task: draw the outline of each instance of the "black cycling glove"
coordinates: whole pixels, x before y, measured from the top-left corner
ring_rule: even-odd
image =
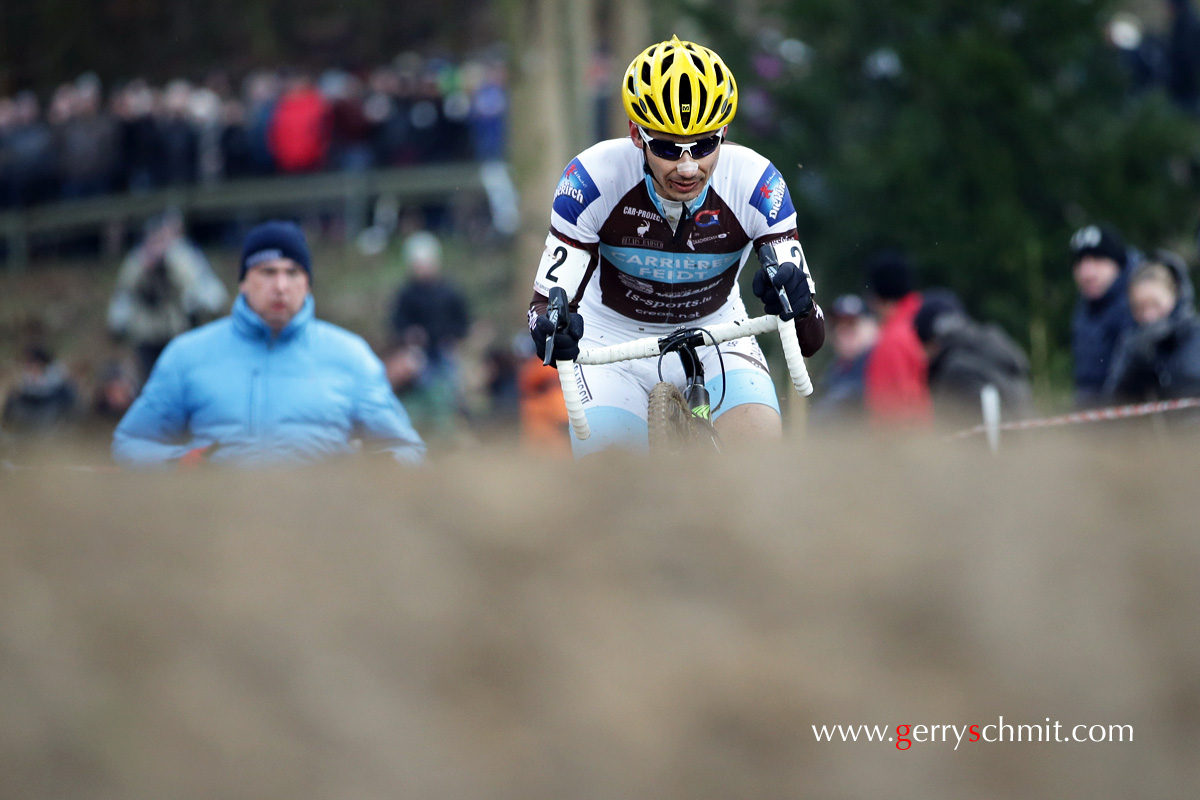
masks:
[[[765,311],[769,314],[778,315],[786,321],[796,317],[805,318],[813,308],[814,302],[807,274],[793,263],[787,262],[778,266],[773,279],[768,279],[768,274],[765,268],[760,268],[753,277],[752,289],[755,295],[763,302]],[[792,313],[786,315],[781,301],[779,289],[785,290],[791,305]]]
[[[567,324],[554,333],[553,346],[553,361],[566,360],[574,360],[580,353],[579,343],[584,331],[584,321],[582,315],[575,313],[567,313]],[[531,333],[539,357],[545,360],[547,337],[555,330],[549,318],[545,313],[536,317]]]

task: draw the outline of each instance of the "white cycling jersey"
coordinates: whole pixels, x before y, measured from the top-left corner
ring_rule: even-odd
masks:
[[[810,275],[796,234],[796,213],[782,174],[764,157],[745,147],[724,143],[701,194],[686,204],[660,199],[644,166],[643,151],[628,138],[604,141],[579,154],[566,168],[555,191],[549,237],[535,279],[529,314],[530,330],[546,307],[551,288],[562,287],[584,320],[583,347],[603,346],[649,335],[663,335],[683,325],[698,326],[747,317],[737,279],[752,250],[764,244],[774,245],[779,262],[791,261]],[[576,381],[593,436],[583,443],[571,436],[577,456],[615,445],[645,447],[647,394],[658,379],[658,364],[651,360],[596,366],[575,366]],[[714,407],[714,419],[737,404],[756,403],[778,410],[778,400],[761,351],[752,336],[700,353]],[[821,309],[795,323],[802,351],[807,356],[820,347],[825,334]],[[683,371],[676,358],[664,364],[663,377],[682,387]]]
[[[796,214],[783,176],[767,159],[746,147],[724,143],[702,194],[687,204],[666,203],[654,192],[652,180],[644,169],[643,152],[628,137],[601,142],[576,157],[565,170],[555,192],[549,238],[535,281],[530,322],[544,310],[549,289],[562,285],[587,324],[629,329],[631,337],[743,314],[737,279],[751,252],[761,244],[791,241],[801,266],[808,272],[796,238]],[[802,345],[806,338],[803,322],[799,325]]]

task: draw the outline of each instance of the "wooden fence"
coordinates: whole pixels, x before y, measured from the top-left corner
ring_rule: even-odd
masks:
[[[136,225],[172,206],[178,209],[191,221],[262,217],[272,214],[296,214],[322,209],[344,213],[348,236],[357,233],[368,221],[372,201],[378,196],[391,196],[401,203],[444,201],[463,194],[487,195],[494,216],[507,213],[506,202],[496,199],[513,190],[501,164],[451,163],[350,173],[337,172],[224,181],[219,183],[133,194],[108,195],[84,200],[59,202],[0,214],[0,247],[10,271],[20,271],[28,265],[35,242],[82,234],[104,233],[114,225]]]

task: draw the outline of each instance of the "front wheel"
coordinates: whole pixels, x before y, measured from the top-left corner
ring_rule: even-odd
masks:
[[[652,454],[667,453],[678,454],[696,448],[714,450],[720,450],[719,441],[711,423],[694,415],[680,390],[669,382],[660,382],[653,387],[649,397],[648,418],[649,449]]]

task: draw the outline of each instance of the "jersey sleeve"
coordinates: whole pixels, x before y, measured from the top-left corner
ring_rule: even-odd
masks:
[[[598,263],[598,246],[601,226],[611,207],[616,184],[605,167],[613,149],[621,147],[622,141],[614,140],[596,145],[577,156],[565,168],[555,189],[551,210],[550,231],[534,280],[534,291],[529,310],[529,323],[531,328],[537,315],[544,312],[548,301],[547,293],[552,286],[559,285],[566,289],[574,311]]]
[[[736,182],[742,196],[734,201],[741,204],[738,213],[748,235],[754,241],[756,248],[760,243],[796,236],[796,211],[786,182],[782,174],[768,159],[739,146],[736,169],[740,174]]]

